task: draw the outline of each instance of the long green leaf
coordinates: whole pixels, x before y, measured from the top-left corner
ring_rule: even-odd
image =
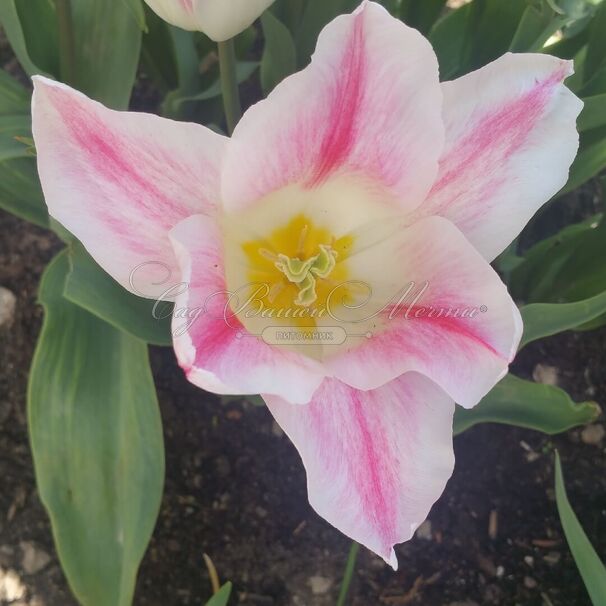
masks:
[[[585,81],[589,81],[592,77],[606,62],[606,36],[604,35],[606,30],[606,3],[602,2],[598,8],[590,26],[587,53],[584,68],[584,75]]]
[[[17,216],[42,227],[48,227],[49,219],[46,205],[44,201],[38,177],[35,158],[14,158],[0,163],[0,207]]]
[[[601,316],[606,313],[606,291],[593,297],[576,302],[559,304],[541,303],[531,304],[520,308],[524,324],[524,332],[520,346],[520,350],[530,342],[581,326]]]
[[[327,24],[340,14],[350,12],[359,4],[359,0],[307,0],[307,3],[296,39],[296,46],[298,53],[299,65],[303,66],[307,64],[311,55],[314,51],[319,33]]]
[[[547,302],[558,303],[581,301],[606,291],[606,265],[595,261],[606,257],[606,222],[598,216],[594,216],[581,223],[568,226],[555,235],[544,240],[527,251],[523,262],[512,271],[509,285],[514,297],[531,303]]]
[[[0,0],[0,25],[2,25],[13,51],[22,67],[28,75],[44,74],[44,70],[35,64],[31,57],[20,17],[15,0]],[[50,28],[54,27],[54,23],[50,23],[46,26]],[[30,5],[30,9],[35,8]]]
[[[72,3],[72,16],[75,34],[76,56],[76,72],[74,85],[93,98],[115,109],[127,109],[139,61],[142,33],[141,29],[133,13],[133,6],[142,0],[130,0],[130,6],[122,0],[78,0]]]
[[[592,602],[593,606],[604,606],[606,602],[606,568],[592,546],[576,516],[568,500],[559,455],[556,451],[555,464],[555,488],[557,508],[567,541]]]
[[[569,179],[566,185],[560,193],[563,194],[573,191],[598,174],[606,168],[606,137],[591,142],[586,145],[582,145],[576,158],[570,170],[570,174]]]
[[[476,424],[489,422],[513,425],[533,429],[548,434],[557,434],[573,427],[594,421],[601,413],[597,404],[593,402],[574,403],[566,392],[556,387],[523,380],[512,375],[507,375],[474,409],[467,410],[458,407],[455,414],[454,429],[455,434],[461,433]]]
[[[583,99],[584,105],[583,110],[578,120],[578,129],[582,132],[601,127],[606,126],[606,94],[599,94]]]
[[[3,70],[0,69],[0,116],[11,115],[21,115],[30,116],[30,94],[19,82]]]
[[[26,157],[30,155],[28,145],[18,138],[26,139],[31,138],[31,121],[29,116],[17,115],[0,115],[0,163],[13,158]]]
[[[58,76],[60,72],[58,23],[55,10],[55,2],[47,0],[15,0],[19,20],[27,46],[29,56],[38,69],[50,74]]]
[[[177,60],[174,43],[167,23],[161,19],[146,5],[145,14],[147,27],[142,40],[142,58],[146,72],[150,74],[163,93],[176,89],[179,85],[178,76]]]
[[[500,0],[475,0],[472,4],[472,9],[476,9],[475,19],[469,32],[470,42],[467,55],[464,59],[464,66],[467,71],[478,68],[497,58],[509,49],[528,5],[527,0],[508,0],[504,2]]]
[[[423,33],[427,33],[435,23],[442,12],[446,4],[446,0],[402,0],[399,11],[401,19],[408,25],[417,29]]]
[[[463,56],[466,46],[472,13],[473,4],[469,3],[447,14],[435,23],[429,34],[429,39],[437,55],[440,67],[440,75],[444,81],[452,78],[463,71]]]
[[[205,101],[221,96],[221,84],[219,79],[210,86],[208,88],[197,94],[176,98],[173,101],[173,107],[178,108],[183,104],[188,102]],[[240,84],[246,81],[259,67],[259,63],[250,61],[238,61],[236,67],[236,78],[238,83]]]
[[[509,50],[513,52],[523,52],[540,51],[546,41],[564,25],[567,20],[566,16],[557,13],[551,8],[547,2],[543,2],[537,5],[531,3],[525,10],[510,45]]]
[[[81,245],[75,241],[70,248],[69,254],[70,268],[65,284],[64,295],[68,300],[78,305],[114,327],[137,337],[149,344],[171,346],[170,322],[172,313],[172,306],[166,303],[156,305],[155,301],[138,297],[128,292],[103,271]]]
[[[39,494],[50,516],[57,551],[72,590],[83,606],[129,606],[132,601],[137,570],[150,538],[160,506],[164,471],[162,426],[145,343],[113,328],[62,297],[63,284],[69,268],[65,250],[51,262],[42,279],[40,297],[45,309],[45,320],[32,365],[28,394],[29,428]]]
[[[232,590],[232,583],[227,581],[221,588],[207,603],[206,606],[227,606]]]
[[[271,12],[267,11],[262,15],[261,20],[265,42],[264,52],[261,63],[261,82],[263,90],[267,94],[280,82],[286,77],[296,71],[297,63],[296,50],[293,39],[287,27],[280,22]]]

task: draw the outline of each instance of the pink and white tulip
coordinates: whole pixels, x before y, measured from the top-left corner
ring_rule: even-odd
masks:
[[[542,54],[508,54],[489,65],[455,81],[439,84],[437,59],[428,41],[371,1],[352,14],[338,17],[322,31],[311,65],[281,83],[267,99],[248,109],[230,140],[199,125],[173,122],[150,115],[111,111],[62,84],[36,77],[33,113],[40,176],[50,213],[80,239],[100,265],[127,289],[133,289],[128,277],[135,266],[145,264],[138,289],[154,297],[163,278],[148,262],[157,260],[170,268],[173,277],[160,290],[184,281],[190,288],[177,288],[176,308],[205,310],[191,325],[175,318],[174,351],[189,380],[212,393],[262,394],[270,410],[298,449],[307,471],[310,503],[326,520],[397,567],[393,545],[411,538],[444,488],[453,470],[452,421],[455,404],[472,408],[507,372],[522,334],[520,314],[489,262],[518,234],[537,209],[563,186],[579,143],[575,123],[582,104],[562,83],[572,72],[572,63]],[[336,286],[342,289],[329,316],[296,320],[245,313],[230,293],[250,294],[251,283],[268,285],[263,309],[288,307],[300,311],[327,303]],[[341,344],[274,344],[258,337],[273,326],[287,327],[295,324],[303,335],[318,331],[346,333]],[[403,312],[398,309],[398,293],[408,284],[428,286]],[[429,310],[479,309],[471,316]]]
[[[186,30],[203,32],[217,42],[228,40],[249,27],[275,0],[145,0],[152,10],[167,22]]]

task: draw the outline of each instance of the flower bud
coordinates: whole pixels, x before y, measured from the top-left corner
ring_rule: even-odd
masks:
[[[212,39],[219,42],[232,38],[252,24],[275,0],[145,0],[152,10],[169,23],[190,31],[202,31]]]

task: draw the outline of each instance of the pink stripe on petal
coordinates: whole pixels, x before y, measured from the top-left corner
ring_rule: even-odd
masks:
[[[309,404],[304,406],[291,405],[273,396],[263,396],[277,421],[297,447],[307,471],[309,499],[315,510],[338,529],[375,552],[396,569],[398,564],[392,546],[411,538],[415,530],[427,516],[431,506],[441,493],[453,470],[452,429],[453,402],[429,380],[414,373],[409,373],[377,390],[363,392],[354,390],[333,379],[326,379]]]
[[[173,320],[174,345],[179,363],[186,373],[189,380],[201,388],[218,393],[233,394],[247,394],[272,393],[298,404],[307,403],[323,379],[322,369],[318,363],[290,351],[270,346],[259,337],[248,334],[229,309],[225,281],[221,229],[214,219],[201,215],[195,215],[178,224],[170,233],[186,288],[182,290],[175,302],[175,316]],[[201,311],[191,323],[182,317],[181,310]]]
[[[349,333],[370,333],[370,339],[350,338],[342,348],[327,352],[326,365],[333,376],[357,389],[375,389],[409,371],[420,372],[435,382],[462,406],[473,407],[504,376],[515,353],[521,336],[522,326],[518,310],[497,274],[451,223],[439,217],[432,217],[418,222],[408,228],[395,231],[394,235],[351,255],[349,263],[358,280],[370,286],[372,294],[369,302],[358,309],[354,304],[347,319],[358,324],[345,325]],[[398,260],[397,275],[377,271],[386,259]],[[337,309],[332,311],[338,318],[343,310]]]
[[[293,184],[313,188],[333,178],[347,176],[381,194],[385,199],[403,209],[411,210],[423,200],[435,179],[438,158],[443,144],[443,126],[441,118],[441,97],[436,58],[428,42],[417,32],[390,16],[384,8],[374,2],[366,2],[353,14],[340,16],[322,31],[311,65],[280,83],[268,97],[248,110],[236,129],[228,150],[223,177],[223,198],[226,209],[232,211],[252,205],[269,194]]]
[[[179,281],[179,272],[168,237],[169,230],[185,217],[198,212],[214,213],[219,197],[219,168],[226,139],[201,126],[170,121],[151,115],[112,111],[64,85],[37,76],[33,101],[33,129],[38,155],[39,174],[50,214],[77,237],[102,267],[127,289],[151,297],[157,296]],[[130,283],[132,270],[136,270],[135,288]]]
[[[336,81],[334,90],[331,94],[332,102],[328,119],[328,130],[324,133],[317,162],[308,183],[310,187],[317,186],[345,162],[356,144],[356,135],[360,128],[357,123],[365,116],[361,116],[359,109],[362,105],[365,92],[366,64],[364,30],[364,13],[360,12],[355,16],[350,38],[344,51],[339,71],[344,77]]]
[[[424,216],[442,215],[455,223],[489,261],[499,254],[521,230],[535,211],[563,186],[578,145],[576,118],[582,106],[581,102],[562,85],[563,80],[572,73],[571,63],[546,55],[508,54],[478,71],[443,85],[445,96],[446,149],[440,161],[439,176],[427,199],[417,210],[410,222]]]

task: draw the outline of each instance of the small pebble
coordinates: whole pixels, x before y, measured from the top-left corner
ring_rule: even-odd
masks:
[[[527,565],[531,567],[534,566],[534,558],[531,556],[528,555],[524,557],[524,561]]]
[[[606,430],[604,429],[603,425],[599,424],[593,424],[589,425],[582,430],[581,437],[584,444],[599,446],[602,442],[606,434]]]
[[[19,545],[22,552],[22,556],[21,565],[24,572],[29,575],[35,574],[39,572],[43,569],[50,563],[51,559],[50,555],[30,541],[21,541]]]
[[[9,603],[22,599],[26,593],[26,588],[16,573],[12,570],[5,571],[0,568],[0,603],[8,602]]]
[[[558,382],[558,369],[552,366],[541,364],[537,364],[533,371],[533,378],[535,382],[547,385],[557,386]]]
[[[11,291],[3,287],[0,287],[0,329],[4,328],[8,328],[13,324],[16,305],[16,297]]]
[[[537,587],[538,585],[537,581],[531,577],[529,576],[525,576],[524,579],[524,583],[525,587],[529,589],[533,589]]]
[[[558,564],[561,558],[561,554],[558,552],[552,551],[543,556],[543,560],[548,564],[553,566],[554,565]]]
[[[320,576],[314,576],[308,579],[308,585],[310,586],[311,590],[314,595],[322,595],[327,593],[330,589],[332,585],[332,580],[328,578]]]
[[[496,576],[497,578],[501,578],[504,576],[505,572],[505,570],[503,566],[498,566],[496,570]]]

